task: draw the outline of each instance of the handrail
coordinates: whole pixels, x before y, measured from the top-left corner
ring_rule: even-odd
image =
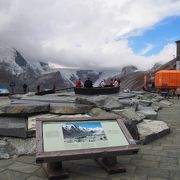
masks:
[[[57,89],[54,91],[59,91],[64,90],[73,89],[75,87],[70,87],[66,88]]]

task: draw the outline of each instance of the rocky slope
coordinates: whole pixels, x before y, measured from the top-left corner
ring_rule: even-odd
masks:
[[[171,70],[175,69],[176,63],[176,59],[174,59],[170,61],[162,65],[158,64],[157,64],[154,66],[148,71],[136,71],[136,70],[133,72],[131,72],[127,75],[126,73],[125,75],[121,74],[118,76],[121,80],[121,89],[139,90],[141,90],[143,87],[144,80],[144,76],[147,72],[151,72],[153,76],[157,71],[167,69],[167,70]]]

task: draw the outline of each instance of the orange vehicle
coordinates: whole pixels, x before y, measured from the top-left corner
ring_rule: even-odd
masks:
[[[171,88],[176,89],[178,87],[180,87],[180,70],[162,70],[158,71],[155,75],[155,87],[158,89],[167,89]]]

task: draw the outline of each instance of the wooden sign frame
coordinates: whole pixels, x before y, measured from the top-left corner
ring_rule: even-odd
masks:
[[[73,160],[80,159],[95,159],[101,157],[106,157],[104,158],[115,156],[122,155],[135,154],[138,152],[138,148],[132,137],[125,126],[122,120],[121,119],[107,118],[99,118],[95,117],[95,118],[91,117],[88,117],[84,118],[59,118],[41,119],[37,119],[36,124],[36,143],[37,147],[36,156],[36,162],[39,163],[51,163],[59,161]],[[95,121],[105,121],[107,120],[116,120],[118,124],[120,129],[121,129],[129,144],[129,145],[125,146],[109,147],[85,149],[76,150],[56,151],[48,152],[44,152],[43,145],[43,123],[46,122],[65,122],[70,123],[68,122]]]

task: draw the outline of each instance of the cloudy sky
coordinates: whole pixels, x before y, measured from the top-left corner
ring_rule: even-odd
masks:
[[[78,67],[82,69],[91,69],[104,68],[111,69],[115,68],[117,69],[125,65],[135,65],[143,70],[150,67],[156,62],[166,62],[172,59],[176,52],[176,45],[174,41],[180,39],[180,0],[0,0],[0,42],[13,47],[20,51],[24,56],[30,60],[42,60],[53,64],[57,64],[62,67]]]

